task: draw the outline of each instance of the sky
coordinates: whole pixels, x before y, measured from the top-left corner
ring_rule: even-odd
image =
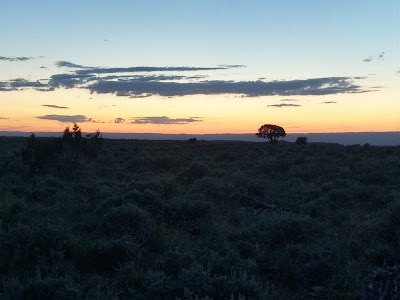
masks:
[[[0,48],[0,131],[38,132],[42,131],[59,132],[76,121],[85,132],[148,133],[165,133],[172,134],[255,133],[262,124],[275,124],[285,128],[287,133],[366,132],[400,131],[400,0],[340,0],[332,1],[310,0],[117,0],[113,1],[95,0],[76,1],[52,0],[1,0],[0,25],[2,29]]]

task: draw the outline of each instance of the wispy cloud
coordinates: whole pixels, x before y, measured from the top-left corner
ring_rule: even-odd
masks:
[[[0,120],[8,120],[10,118],[6,117],[0,117]]]
[[[46,104],[41,106],[46,107],[60,109],[68,109],[68,107],[62,106],[52,105],[48,105]]]
[[[335,104],[338,102],[334,101],[326,101],[324,102],[320,103],[322,104]]]
[[[368,62],[366,63],[373,61],[374,59],[374,57],[376,58],[376,56],[370,56],[371,57],[368,57],[364,59],[363,58],[363,62]],[[377,55],[378,58],[382,60],[384,59],[385,53],[383,50],[379,55]]]
[[[286,102],[295,102],[299,100],[294,99],[282,99],[279,101]]]
[[[77,64],[72,63],[67,61],[59,61],[55,64],[59,67],[63,67],[75,69],[82,69],[74,71],[78,74],[101,74],[124,73],[152,72],[172,72],[195,71],[224,70],[234,68],[245,67],[242,65],[226,65],[215,67],[159,67],[147,66],[129,67],[123,68],[125,67],[104,68],[96,67],[89,67]]]
[[[231,68],[244,68],[247,66],[245,65],[238,64],[234,64],[232,65],[219,65],[219,67],[228,69]]]
[[[55,120],[61,122],[71,123],[73,122],[77,123],[90,122],[93,120],[83,115],[61,115],[51,114],[53,115],[49,115],[39,116],[35,118],[46,120]]]
[[[114,121],[114,123],[121,124],[121,123],[125,123],[125,119],[123,118],[116,118]]]
[[[370,57],[363,59],[363,62],[371,62],[373,59],[373,57]]]
[[[76,73],[79,74],[102,74],[123,73],[128,73],[151,72],[174,72],[201,71],[224,70],[229,68],[227,67],[158,67],[142,66],[137,67],[119,68],[90,68],[82,70],[77,70]]]
[[[35,59],[32,57],[8,57],[0,56],[0,61],[8,61],[12,62],[19,61],[25,61]]]
[[[279,108],[286,107],[299,107],[302,105],[296,104],[288,104],[284,103],[282,104],[276,104],[268,105],[268,107],[275,107]]]
[[[157,117],[135,117],[131,118],[131,123],[136,124],[169,124],[187,124],[195,122],[202,122],[201,118],[197,117],[183,118],[170,118],[166,116],[161,116]]]
[[[61,67],[72,68],[76,69],[77,68],[81,69],[88,68],[82,65],[75,64],[67,61],[57,61],[56,64],[56,66]]]

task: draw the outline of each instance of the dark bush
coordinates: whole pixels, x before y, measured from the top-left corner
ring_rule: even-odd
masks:
[[[105,272],[106,273],[114,272],[115,270],[131,260],[133,257],[135,246],[122,240],[93,240],[89,241],[77,240],[73,242],[72,249],[72,259],[77,269],[82,272],[95,273],[97,272],[101,273]]]
[[[308,138],[306,137],[297,137],[295,141],[296,144],[299,145],[306,145],[308,142]]]

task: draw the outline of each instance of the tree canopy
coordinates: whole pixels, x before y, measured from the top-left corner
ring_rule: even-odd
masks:
[[[269,124],[264,124],[258,129],[258,133],[255,135],[259,138],[263,138],[268,139],[270,143],[277,143],[279,138],[281,137],[285,137],[286,135],[285,129],[277,125]]]

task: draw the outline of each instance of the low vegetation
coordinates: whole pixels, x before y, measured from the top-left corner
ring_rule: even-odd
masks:
[[[387,266],[394,267],[400,263],[400,147],[347,146],[309,143],[301,147],[288,143],[273,144],[237,142],[104,140],[100,151],[100,135],[83,138],[78,129],[64,132],[63,138],[0,138],[0,299],[311,299],[353,299],[373,270]]]

